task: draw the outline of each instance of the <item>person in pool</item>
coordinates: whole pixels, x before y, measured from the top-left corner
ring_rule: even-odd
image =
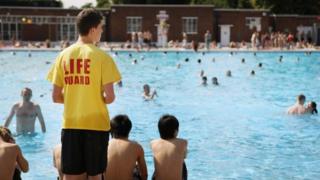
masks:
[[[144,156],[144,151],[141,145],[135,141],[129,140],[129,134],[132,127],[132,123],[127,115],[116,115],[111,121],[111,130],[112,140],[109,141],[108,150],[108,163],[105,174],[105,179],[109,180],[128,180],[134,177],[140,180],[147,180],[147,168]]]
[[[14,140],[10,131],[7,127],[0,126],[0,174],[1,180],[4,180],[19,179],[20,173],[19,169],[24,172],[28,172],[29,168],[28,162],[24,157],[19,146],[15,144],[15,140]]]
[[[205,76],[202,77],[202,81],[201,85],[206,86],[207,86],[207,77]]]
[[[145,100],[150,100],[154,99],[155,96],[158,96],[156,90],[154,90],[151,94],[150,86],[147,84],[146,83],[143,87],[143,95],[142,95]]]
[[[46,131],[46,128],[43,116],[39,105],[31,101],[32,94],[32,90],[31,89],[26,87],[22,89],[21,93],[22,101],[15,104],[13,106],[11,109],[10,113],[6,120],[4,126],[8,128],[15,114],[16,116],[16,133],[19,134],[34,133],[35,129],[35,121],[37,117],[38,117],[41,127],[43,133],[47,132]]]
[[[175,116],[166,114],[162,116],[158,122],[158,127],[160,135],[160,139],[156,139],[151,141],[151,147],[153,154],[154,163],[155,171],[152,180],[187,180],[187,169],[184,160],[187,154],[187,147],[188,143],[186,139],[177,138],[179,129],[179,122]]]
[[[306,108],[306,112],[309,113],[314,114],[318,114],[317,106],[316,102],[312,101],[308,103]]]
[[[304,105],[306,98],[303,94],[301,94],[297,96],[297,100],[295,104],[292,106],[288,108],[287,113],[293,115],[298,115],[306,113],[306,107],[305,109]]]
[[[212,84],[218,86],[219,84],[217,77],[212,77]]]
[[[231,70],[228,70],[226,73],[227,78],[228,77],[231,77],[232,75]]]

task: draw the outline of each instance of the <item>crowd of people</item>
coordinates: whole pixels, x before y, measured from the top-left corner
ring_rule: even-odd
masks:
[[[84,9],[77,15],[77,26],[80,34],[78,41],[67,48],[58,55],[56,60],[49,72],[47,78],[52,84],[52,102],[63,104],[64,108],[61,136],[61,143],[55,147],[53,152],[54,166],[58,171],[60,179],[117,179],[121,180],[134,179],[147,180],[147,167],[144,156],[144,150],[138,142],[131,140],[129,136],[132,126],[130,118],[126,115],[117,115],[110,120],[106,104],[111,104],[115,101],[114,83],[122,86],[121,76],[113,59],[95,45],[100,41],[103,28],[103,18],[98,12],[92,9]],[[5,179],[19,178],[20,171],[28,172],[28,162],[24,157],[19,146],[15,142],[13,136],[8,128],[14,116],[16,116],[16,134],[34,133],[35,129],[35,122],[38,117],[41,126],[42,132],[46,132],[45,122],[39,105],[31,102],[32,92],[31,88],[24,88],[21,93],[22,101],[14,104],[8,117],[0,128],[0,177]],[[187,168],[184,161],[187,155],[188,140],[178,138],[179,120],[173,115],[166,114],[161,116],[158,122],[159,139],[152,140],[150,143],[153,154],[155,171],[151,178],[158,180],[187,180]],[[316,102],[311,102],[305,107],[305,95],[299,95],[296,104],[288,109],[288,114],[317,114]],[[144,84],[142,97],[146,100],[151,100],[158,96],[157,91],[151,89],[149,85]],[[136,33],[137,39],[132,39],[138,48],[143,48],[146,39],[150,38],[150,33]],[[212,35],[208,30],[204,36],[205,41],[204,48],[211,49]],[[208,78],[203,70],[199,73],[203,84],[206,87]],[[213,86],[219,85],[217,76],[211,78]],[[187,35],[183,34],[182,44],[187,47]],[[257,43],[258,34],[254,36],[252,43]],[[232,73],[229,69],[225,75],[232,78]],[[197,49],[197,45],[195,41],[192,48]],[[251,70],[250,74],[255,76],[255,71]],[[240,61],[245,64],[245,58]],[[112,139],[108,140],[110,132]],[[259,63],[258,67],[262,67],[262,63]],[[200,58],[197,63],[202,63]],[[184,61],[189,62],[188,57]]]
[[[183,32],[180,39],[170,40],[167,42],[165,47],[160,46],[155,40],[151,32],[148,30],[141,32],[131,32],[130,37],[126,42],[120,43],[108,43],[106,42],[102,43],[96,42],[100,48],[105,48],[113,50],[116,49],[130,49],[139,51],[142,50],[148,50],[161,48],[174,49],[191,49],[195,51],[202,50],[216,50],[222,48],[222,46],[213,36],[209,29],[204,34],[202,40],[190,40],[187,33]],[[261,32],[256,31],[252,33],[249,42],[243,40],[238,42],[232,41],[226,46],[231,49],[252,50],[268,50],[272,49],[281,50],[288,49],[286,50],[305,49],[315,49],[316,47],[315,43],[312,40],[311,34],[294,34],[290,32]],[[15,48],[57,48],[64,49],[70,46],[71,42],[66,38],[60,42],[51,42],[49,38],[42,42],[24,42],[17,40],[14,38],[10,41],[6,42],[0,41],[0,48],[8,47]]]

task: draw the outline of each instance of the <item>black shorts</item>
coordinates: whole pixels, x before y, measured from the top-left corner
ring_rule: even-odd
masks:
[[[86,172],[88,176],[94,176],[102,173],[105,171],[107,163],[107,152],[109,137],[109,132],[103,131],[82,130],[72,129],[62,129],[61,134],[62,151],[61,152],[61,167],[64,174],[74,175],[78,175]]]

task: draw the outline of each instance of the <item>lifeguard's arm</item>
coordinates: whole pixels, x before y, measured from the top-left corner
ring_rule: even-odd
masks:
[[[113,83],[110,83],[103,85],[104,95],[104,101],[106,104],[110,104],[115,100],[115,96],[114,92]]]
[[[144,156],[144,151],[142,147],[140,146],[142,145],[138,145],[138,158],[137,160],[140,173],[140,174],[142,178],[142,180],[147,180],[147,168]]]
[[[53,86],[52,99],[54,103],[59,103],[63,104],[64,102],[63,92],[63,88],[58,86],[54,84]]]
[[[22,153],[20,148],[19,147],[18,145],[17,147],[18,154],[17,159],[17,161],[18,165],[21,170],[21,171],[26,172],[28,172],[29,168],[28,162],[24,157]]]
[[[15,115],[15,111],[16,105],[14,105],[11,109],[9,116],[6,118],[4,125],[4,127],[8,127],[10,124],[14,115]]]
[[[46,132],[46,128],[43,116],[41,110],[40,106],[38,104],[36,107],[36,112],[41,126],[42,132],[45,133]]]

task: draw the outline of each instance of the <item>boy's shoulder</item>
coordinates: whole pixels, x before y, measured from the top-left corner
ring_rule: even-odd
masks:
[[[18,151],[20,149],[18,145],[17,144],[9,143],[6,142],[4,143],[0,146],[0,148],[6,149],[12,151]]]

